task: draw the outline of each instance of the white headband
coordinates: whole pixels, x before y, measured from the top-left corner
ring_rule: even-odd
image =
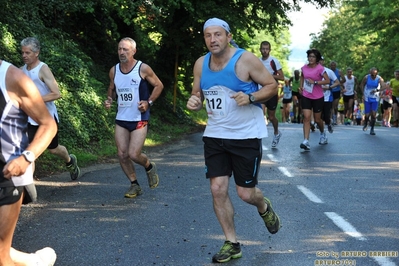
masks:
[[[204,32],[206,28],[210,26],[219,26],[223,28],[229,33],[230,33],[230,28],[227,22],[218,18],[210,18],[212,19],[208,19],[205,23],[203,28]]]
[[[230,28],[227,22],[218,18],[211,18],[206,21],[203,27],[203,31],[205,31],[206,28],[210,26],[219,26],[226,30],[229,34],[230,32]],[[239,47],[233,39],[230,42],[231,45],[237,48],[239,48]]]

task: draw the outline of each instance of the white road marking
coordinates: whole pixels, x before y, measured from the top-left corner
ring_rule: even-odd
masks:
[[[267,156],[270,160],[274,162],[278,162],[276,158],[275,160],[275,157],[271,154],[267,154]]]
[[[367,239],[359,232],[348,222],[344,218],[333,212],[325,212],[326,216],[332,220],[334,224],[335,224],[346,234],[363,241]],[[325,203],[311,191],[307,188],[301,185],[298,185],[297,188],[311,201],[315,203]],[[387,257],[386,257],[372,257],[380,266],[398,266]],[[277,167],[281,172],[288,177],[293,177],[291,173],[284,167]],[[270,160],[274,162],[279,162],[272,154],[267,154],[267,156]],[[267,150],[266,146],[262,145],[264,150]]]
[[[262,144],[262,150],[265,150],[263,151],[268,150],[267,146],[264,144]]]
[[[373,257],[374,260],[381,266],[396,266],[396,264],[389,259],[390,258],[384,257]]]
[[[337,226],[343,230],[345,234],[349,234],[348,235],[358,239],[359,240],[366,240],[366,238],[352,226],[349,222],[345,221],[345,219],[337,214],[333,212],[325,212],[326,216],[332,220]]]
[[[298,185],[297,188],[311,201],[317,203],[324,203],[321,199],[316,196],[315,194],[305,187],[301,185]]]
[[[278,167],[278,168],[282,173],[288,177],[293,177],[291,173],[284,167]]]

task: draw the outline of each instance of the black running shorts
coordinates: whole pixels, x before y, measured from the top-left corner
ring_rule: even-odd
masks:
[[[274,96],[267,101],[265,102],[264,103],[267,109],[272,111],[276,110],[278,103],[278,96],[276,95]]]
[[[247,139],[243,140],[225,139],[203,137],[204,147],[205,166],[206,178],[212,178],[222,176],[229,176],[234,175],[236,185],[243,187],[255,187],[258,182],[257,178],[262,157],[262,139]]]
[[[17,187],[16,188],[12,180],[8,179],[3,176],[2,172],[0,172],[0,206],[5,205],[12,204],[18,201],[20,198],[23,192],[24,197],[22,203],[25,204],[36,201],[37,199],[37,194],[35,185],[33,183],[29,185],[25,186]]]
[[[39,126],[28,124],[28,135],[29,143],[31,143],[32,142],[37,131]],[[57,126],[57,130],[56,134],[47,148],[48,149],[53,149],[57,148],[59,144],[58,129],[58,123],[56,119],[55,119]]]
[[[324,101],[324,97],[317,99],[310,99],[306,97],[302,97],[301,100],[301,104],[302,110],[308,110],[306,109],[313,110],[314,113],[320,113],[323,109]]]
[[[13,204],[18,201],[19,201],[23,193],[24,189],[24,187],[11,187],[5,186],[7,187],[0,187],[0,206]]]

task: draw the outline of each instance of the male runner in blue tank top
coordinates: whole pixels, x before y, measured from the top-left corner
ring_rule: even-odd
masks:
[[[365,110],[365,119],[363,128],[363,132],[367,130],[368,124],[370,118],[370,135],[375,135],[374,129],[376,118],[376,114],[378,109],[379,103],[379,91],[386,88],[383,78],[379,76],[377,68],[373,67],[370,70],[369,74],[364,77],[361,82],[360,88],[363,89],[363,93]]]
[[[277,93],[277,83],[255,55],[251,53],[229,45],[232,41],[229,25],[223,20],[216,18],[211,18],[205,22],[203,30],[205,42],[209,52],[197,60],[194,67],[194,77],[192,93],[186,105],[189,110],[198,111],[202,108],[204,99],[208,116],[207,125],[203,136],[206,176],[210,181],[214,210],[225,236],[225,242],[219,252],[212,257],[213,262],[226,262],[233,258],[238,258],[242,256],[240,245],[237,240],[234,222],[234,209],[228,193],[229,181],[233,173],[237,193],[242,200],[256,207],[268,230],[272,234],[277,233],[280,227],[280,219],[273,210],[270,200],[264,196],[261,190],[257,187],[260,162],[262,158],[262,138],[267,137],[267,132],[260,103],[267,101]],[[262,86],[258,91],[258,84]]]

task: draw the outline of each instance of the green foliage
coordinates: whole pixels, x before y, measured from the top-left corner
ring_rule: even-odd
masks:
[[[379,1],[371,0],[366,1],[342,1],[341,5],[335,10],[331,12],[329,19],[324,23],[324,27],[321,33],[313,37],[312,46],[320,49],[326,58],[327,62],[331,60],[337,61],[340,69],[346,69],[346,67],[352,67],[356,76],[361,80],[368,73],[371,67],[377,67],[381,76],[386,80],[391,78],[395,69],[399,68],[399,56],[397,44],[399,40],[399,36],[396,34],[399,30],[399,16],[397,11],[399,8],[399,2],[386,0]]]
[[[255,31],[255,36],[251,39],[250,44],[247,50],[250,51],[259,57],[261,57],[260,48],[260,43],[263,41],[269,41],[271,45],[271,49],[270,54],[275,57],[279,60],[282,66],[284,75],[288,77],[290,72],[288,64],[288,58],[290,54],[289,46],[290,42],[290,34],[287,28],[282,28],[276,36],[271,35],[270,33],[264,30],[260,31]]]

